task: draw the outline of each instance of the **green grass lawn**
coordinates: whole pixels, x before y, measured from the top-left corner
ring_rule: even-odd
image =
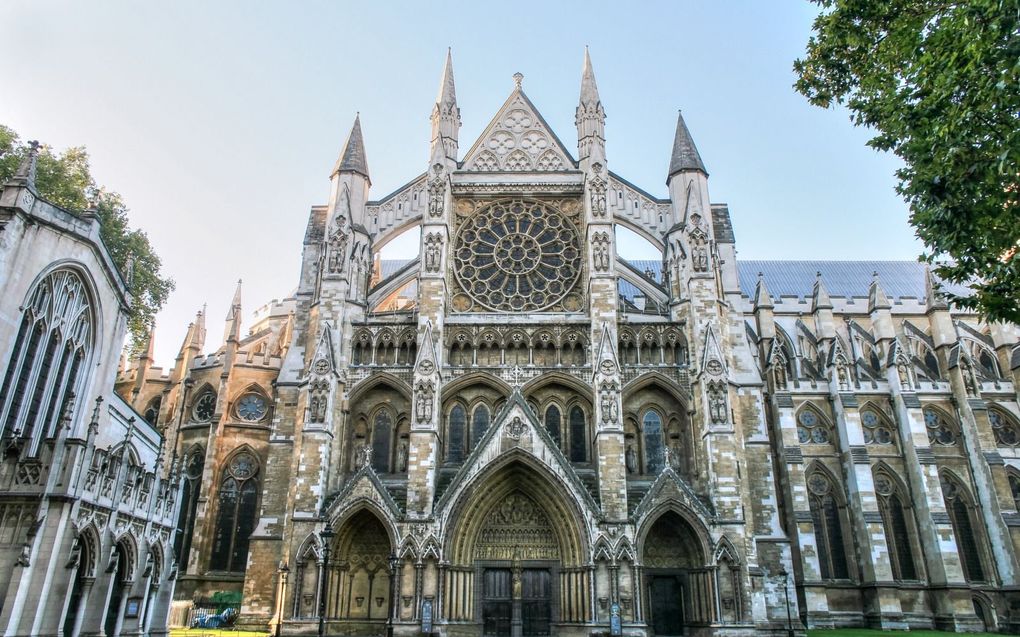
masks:
[[[874,630],[867,628],[841,628],[834,630],[808,630],[808,637],[878,637],[878,635],[884,635],[888,637],[899,635],[914,637],[945,637],[951,633],[933,630],[891,631]]]
[[[169,632],[171,637],[266,637],[269,633],[262,632],[226,629],[198,629],[200,628],[182,629],[173,629]]]

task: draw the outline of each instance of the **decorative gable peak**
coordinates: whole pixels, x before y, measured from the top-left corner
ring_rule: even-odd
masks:
[[[466,154],[461,166],[467,171],[492,172],[503,171],[526,172],[544,172],[570,170],[575,169],[575,163],[567,150],[523,91],[519,83],[476,142]]]
[[[596,380],[602,377],[606,378],[611,377],[615,377],[619,369],[619,366],[614,345],[614,340],[611,336],[609,331],[608,324],[603,325],[602,333],[595,358],[596,364],[593,375]]]
[[[351,172],[363,175],[371,184],[367,163],[367,159],[360,121],[360,114],[357,114],[354,123],[342,150],[332,171],[331,176],[341,172]]]
[[[432,328],[431,321],[426,322],[422,340],[415,363],[415,373],[421,376],[430,377],[438,370],[438,362],[436,349],[432,333]]]
[[[710,325],[706,330],[703,348],[702,361],[702,370],[713,376],[723,376],[727,368],[725,358],[713,329]]]
[[[812,312],[822,309],[833,309],[833,305],[826,287],[822,279],[822,275],[819,270],[816,274],[816,281],[813,288],[812,297]]]
[[[873,312],[880,309],[891,310],[891,304],[889,299],[881,284],[878,271],[873,271],[873,279],[869,289],[869,312]]]
[[[313,355],[310,359],[308,371],[309,375],[325,376],[337,369],[331,333],[332,327],[329,322],[323,322]]]

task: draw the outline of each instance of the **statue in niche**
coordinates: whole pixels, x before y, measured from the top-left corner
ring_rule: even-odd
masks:
[[[629,442],[626,447],[625,454],[625,466],[628,474],[634,474],[637,470],[637,456],[634,443],[633,442]]]
[[[432,166],[433,176],[428,186],[429,198],[428,210],[431,217],[440,217],[444,214],[445,200],[445,181],[443,173],[443,167],[439,162]]]
[[[592,167],[593,171],[593,175],[590,179],[590,196],[591,208],[593,216],[597,218],[605,217],[607,211],[606,190],[606,185],[604,181],[601,177],[602,165],[597,162]]]
[[[592,245],[592,252],[593,266],[596,271],[609,271],[609,238],[607,234],[599,232],[594,234]]]
[[[353,454],[353,463],[355,471],[359,470],[364,467],[370,458],[371,448],[363,441],[354,445]]]
[[[848,366],[846,361],[842,357],[838,357],[836,363],[836,371],[838,387],[840,391],[850,391],[850,382]]]
[[[708,260],[707,249],[702,240],[698,239],[692,247],[691,253],[692,255],[692,267],[695,272],[707,272],[708,268]]]
[[[417,419],[419,423],[424,423],[431,422],[433,411],[432,389],[431,384],[423,382],[419,384],[415,400],[415,410]]]
[[[327,271],[332,274],[338,274],[342,270],[347,238],[342,226],[338,226],[332,234],[329,240],[327,262]]]
[[[426,272],[437,272],[440,267],[442,244],[442,237],[437,233],[431,233],[426,237],[425,246],[425,253],[424,264]]]
[[[409,445],[407,439],[401,439],[397,451],[397,466],[398,472],[407,472],[408,461]]]
[[[959,366],[963,379],[966,393],[968,397],[975,397],[978,393],[975,379],[973,371],[968,361],[962,358],[961,358]]]
[[[707,390],[709,405],[709,415],[712,423],[717,424],[721,424],[727,422],[725,388],[719,383],[710,383]]]
[[[906,362],[901,357],[897,362],[896,366],[900,384],[903,389],[911,389],[912,385],[910,377],[909,369]]]
[[[781,357],[777,357],[773,364],[773,372],[775,388],[778,392],[787,388],[787,378],[785,364]]]

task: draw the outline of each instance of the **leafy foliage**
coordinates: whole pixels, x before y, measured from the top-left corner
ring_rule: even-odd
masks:
[[[165,303],[174,286],[174,282],[161,273],[162,262],[153,249],[146,234],[129,226],[128,209],[119,193],[107,191],[97,185],[91,173],[87,153],[85,147],[72,147],[56,155],[50,147],[42,146],[39,152],[36,175],[36,187],[40,196],[53,204],[72,211],[79,211],[94,207],[100,222],[100,235],[115,265],[126,275],[131,271],[132,313],[128,321],[132,350],[138,351],[145,346],[148,333],[155,316]],[[28,145],[23,143],[12,129],[0,125],[0,184],[6,183],[14,174],[28,152]]]
[[[854,123],[877,131],[869,146],[894,153],[903,160],[897,189],[910,206],[911,222],[927,249],[921,258],[932,264],[936,275],[949,282],[969,286],[973,293],[964,296],[948,295],[955,304],[981,312],[988,320],[1020,321],[1020,77],[1020,0],[969,0],[962,2],[931,0],[811,0],[823,9],[814,24],[805,57],[795,62],[796,89],[817,106],[846,105]]]

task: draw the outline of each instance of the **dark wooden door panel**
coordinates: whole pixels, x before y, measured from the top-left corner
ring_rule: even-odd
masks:
[[[650,584],[650,602],[653,628],[657,636],[674,636],[683,634],[683,618],[682,587],[678,578],[674,576],[652,577]]]

